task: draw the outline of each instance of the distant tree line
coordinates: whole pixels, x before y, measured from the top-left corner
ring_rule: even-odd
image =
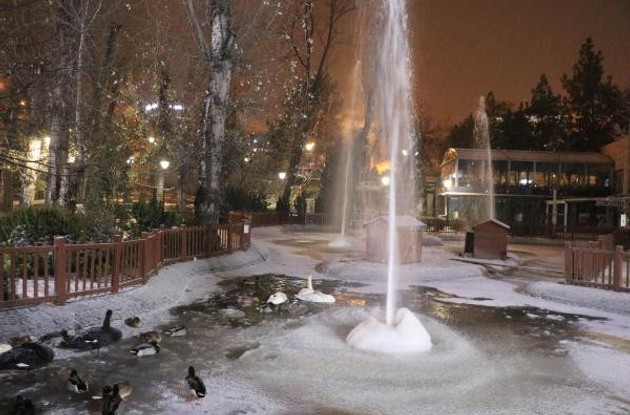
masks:
[[[486,97],[486,108],[490,121],[491,146],[495,149],[553,151],[599,151],[603,145],[611,142],[618,136],[628,132],[630,116],[630,91],[621,89],[613,83],[611,76],[605,76],[601,51],[595,49],[593,41],[590,37],[581,45],[578,61],[573,65],[572,72],[561,77],[563,93],[554,93],[545,74],[541,75],[537,84],[531,91],[531,99],[514,106],[498,100],[493,92],[489,92]],[[446,144],[450,147],[474,148],[473,131],[474,122],[472,114],[452,128],[446,139]]]

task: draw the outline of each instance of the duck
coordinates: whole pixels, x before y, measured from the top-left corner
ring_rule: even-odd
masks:
[[[142,341],[147,343],[153,341],[158,342],[156,343],[161,343],[162,339],[162,335],[161,332],[157,331],[147,331],[149,332],[144,332],[140,333],[137,337]]]
[[[0,354],[0,370],[8,370],[12,369],[23,370],[28,370],[40,368],[47,365],[54,359],[54,351],[50,348],[41,344],[35,343],[31,341],[12,348],[4,353]]]
[[[118,393],[122,400],[127,400],[128,398],[131,394],[133,388],[132,387],[131,383],[128,381],[123,381],[119,382],[116,382],[116,386],[117,384],[120,392]],[[100,394],[99,394],[94,395],[93,394],[92,399],[97,400],[103,399],[102,391]]]
[[[164,334],[168,336],[176,337],[179,336],[183,336],[187,334],[187,330],[186,326],[182,325],[175,325],[164,330]]]
[[[149,341],[151,342],[141,344],[136,346],[130,350],[130,354],[131,353],[138,357],[149,356],[154,355],[159,353],[160,347],[156,341]]]
[[[112,386],[107,385],[103,387],[102,392],[103,404],[102,411],[102,415],[115,415],[116,412],[122,400],[122,398],[119,393],[119,384],[115,384]]]
[[[65,329],[64,329],[60,332],[62,339],[61,343],[60,341],[60,346],[65,343],[71,343],[74,338],[74,336],[69,334],[69,332]]]
[[[26,343],[30,343],[34,341],[33,340],[30,335],[26,335],[22,336],[14,337],[10,338],[9,343],[12,347],[17,347],[22,345]]]
[[[192,394],[199,398],[205,397],[206,393],[206,389],[204,384],[202,380],[195,374],[195,370],[193,366],[189,366],[188,370],[188,374],[185,379],[190,389]]]
[[[118,341],[122,338],[122,334],[120,330],[111,327],[111,317],[113,313],[112,310],[107,310],[102,326],[90,329],[86,332],[70,339],[70,341],[62,341],[60,344],[61,347],[81,349],[81,350],[94,349],[99,349],[104,346],[112,344]]]
[[[135,316],[133,317],[131,317],[124,320],[125,324],[131,327],[135,328],[139,328],[143,326],[143,322],[142,321],[139,317]]]
[[[334,303],[335,299],[333,295],[325,294],[318,290],[314,290],[312,283],[312,277],[310,274],[307,279],[307,287],[300,290],[296,296],[299,300],[307,302],[328,303]]]
[[[77,393],[82,393],[87,392],[89,388],[87,382],[80,378],[76,370],[72,369],[68,379],[68,383],[67,387],[69,391]]]
[[[11,415],[35,415],[35,409],[33,404],[31,400],[25,398],[21,395],[17,395],[12,410]]]

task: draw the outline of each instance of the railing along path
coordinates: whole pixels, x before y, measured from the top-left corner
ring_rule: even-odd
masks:
[[[247,248],[251,241],[249,222],[224,225],[208,225],[204,227],[185,227],[173,229],[159,229],[143,233],[139,239],[124,241],[119,235],[110,243],[80,244],[67,244],[63,237],[56,238],[52,246],[0,247],[0,307],[24,305],[51,302],[63,303],[72,298],[108,293],[115,293],[126,287],[145,283],[165,264],[191,260],[196,257],[209,257]]]
[[[623,250],[622,246],[614,246],[614,235],[605,235],[592,242],[565,242],[565,278],[567,283],[578,285],[610,289],[617,291],[630,291],[630,253]]]

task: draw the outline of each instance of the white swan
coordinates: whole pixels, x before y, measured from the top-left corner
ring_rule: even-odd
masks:
[[[307,279],[307,288],[302,288],[296,296],[299,300],[307,302],[330,303],[335,303],[335,298],[331,295],[322,293],[321,291],[315,290],[313,288],[312,281],[312,277],[310,274]]]
[[[288,298],[286,294],[280,291],[278,291],[270,296],[267,300],[266,303],[268,304],[279,305],[284,303],[288,301]]]

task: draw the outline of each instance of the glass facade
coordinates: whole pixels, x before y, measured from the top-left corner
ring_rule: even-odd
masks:
[[[443,198],[444,206],[443,215],[451,219],[462,219],[471,224],[488,218],[488,210],[484,208],[493,198],[495,219],[510,225],[546,226],[552,223],[549,206],[556,205],[555,223],[571,224],[594,223],[594,216],[600,219],[607,213],[596,207],[596,199],[611,195],[620,177],[615,172],[612,160],[598,153],[561,153],[522,151],[492,151],[492,188],[484,184],[484,176],[488,170],[487,152],[473,149],[449,149],[445,155],[441,167],[442,186],[440,194]]]

